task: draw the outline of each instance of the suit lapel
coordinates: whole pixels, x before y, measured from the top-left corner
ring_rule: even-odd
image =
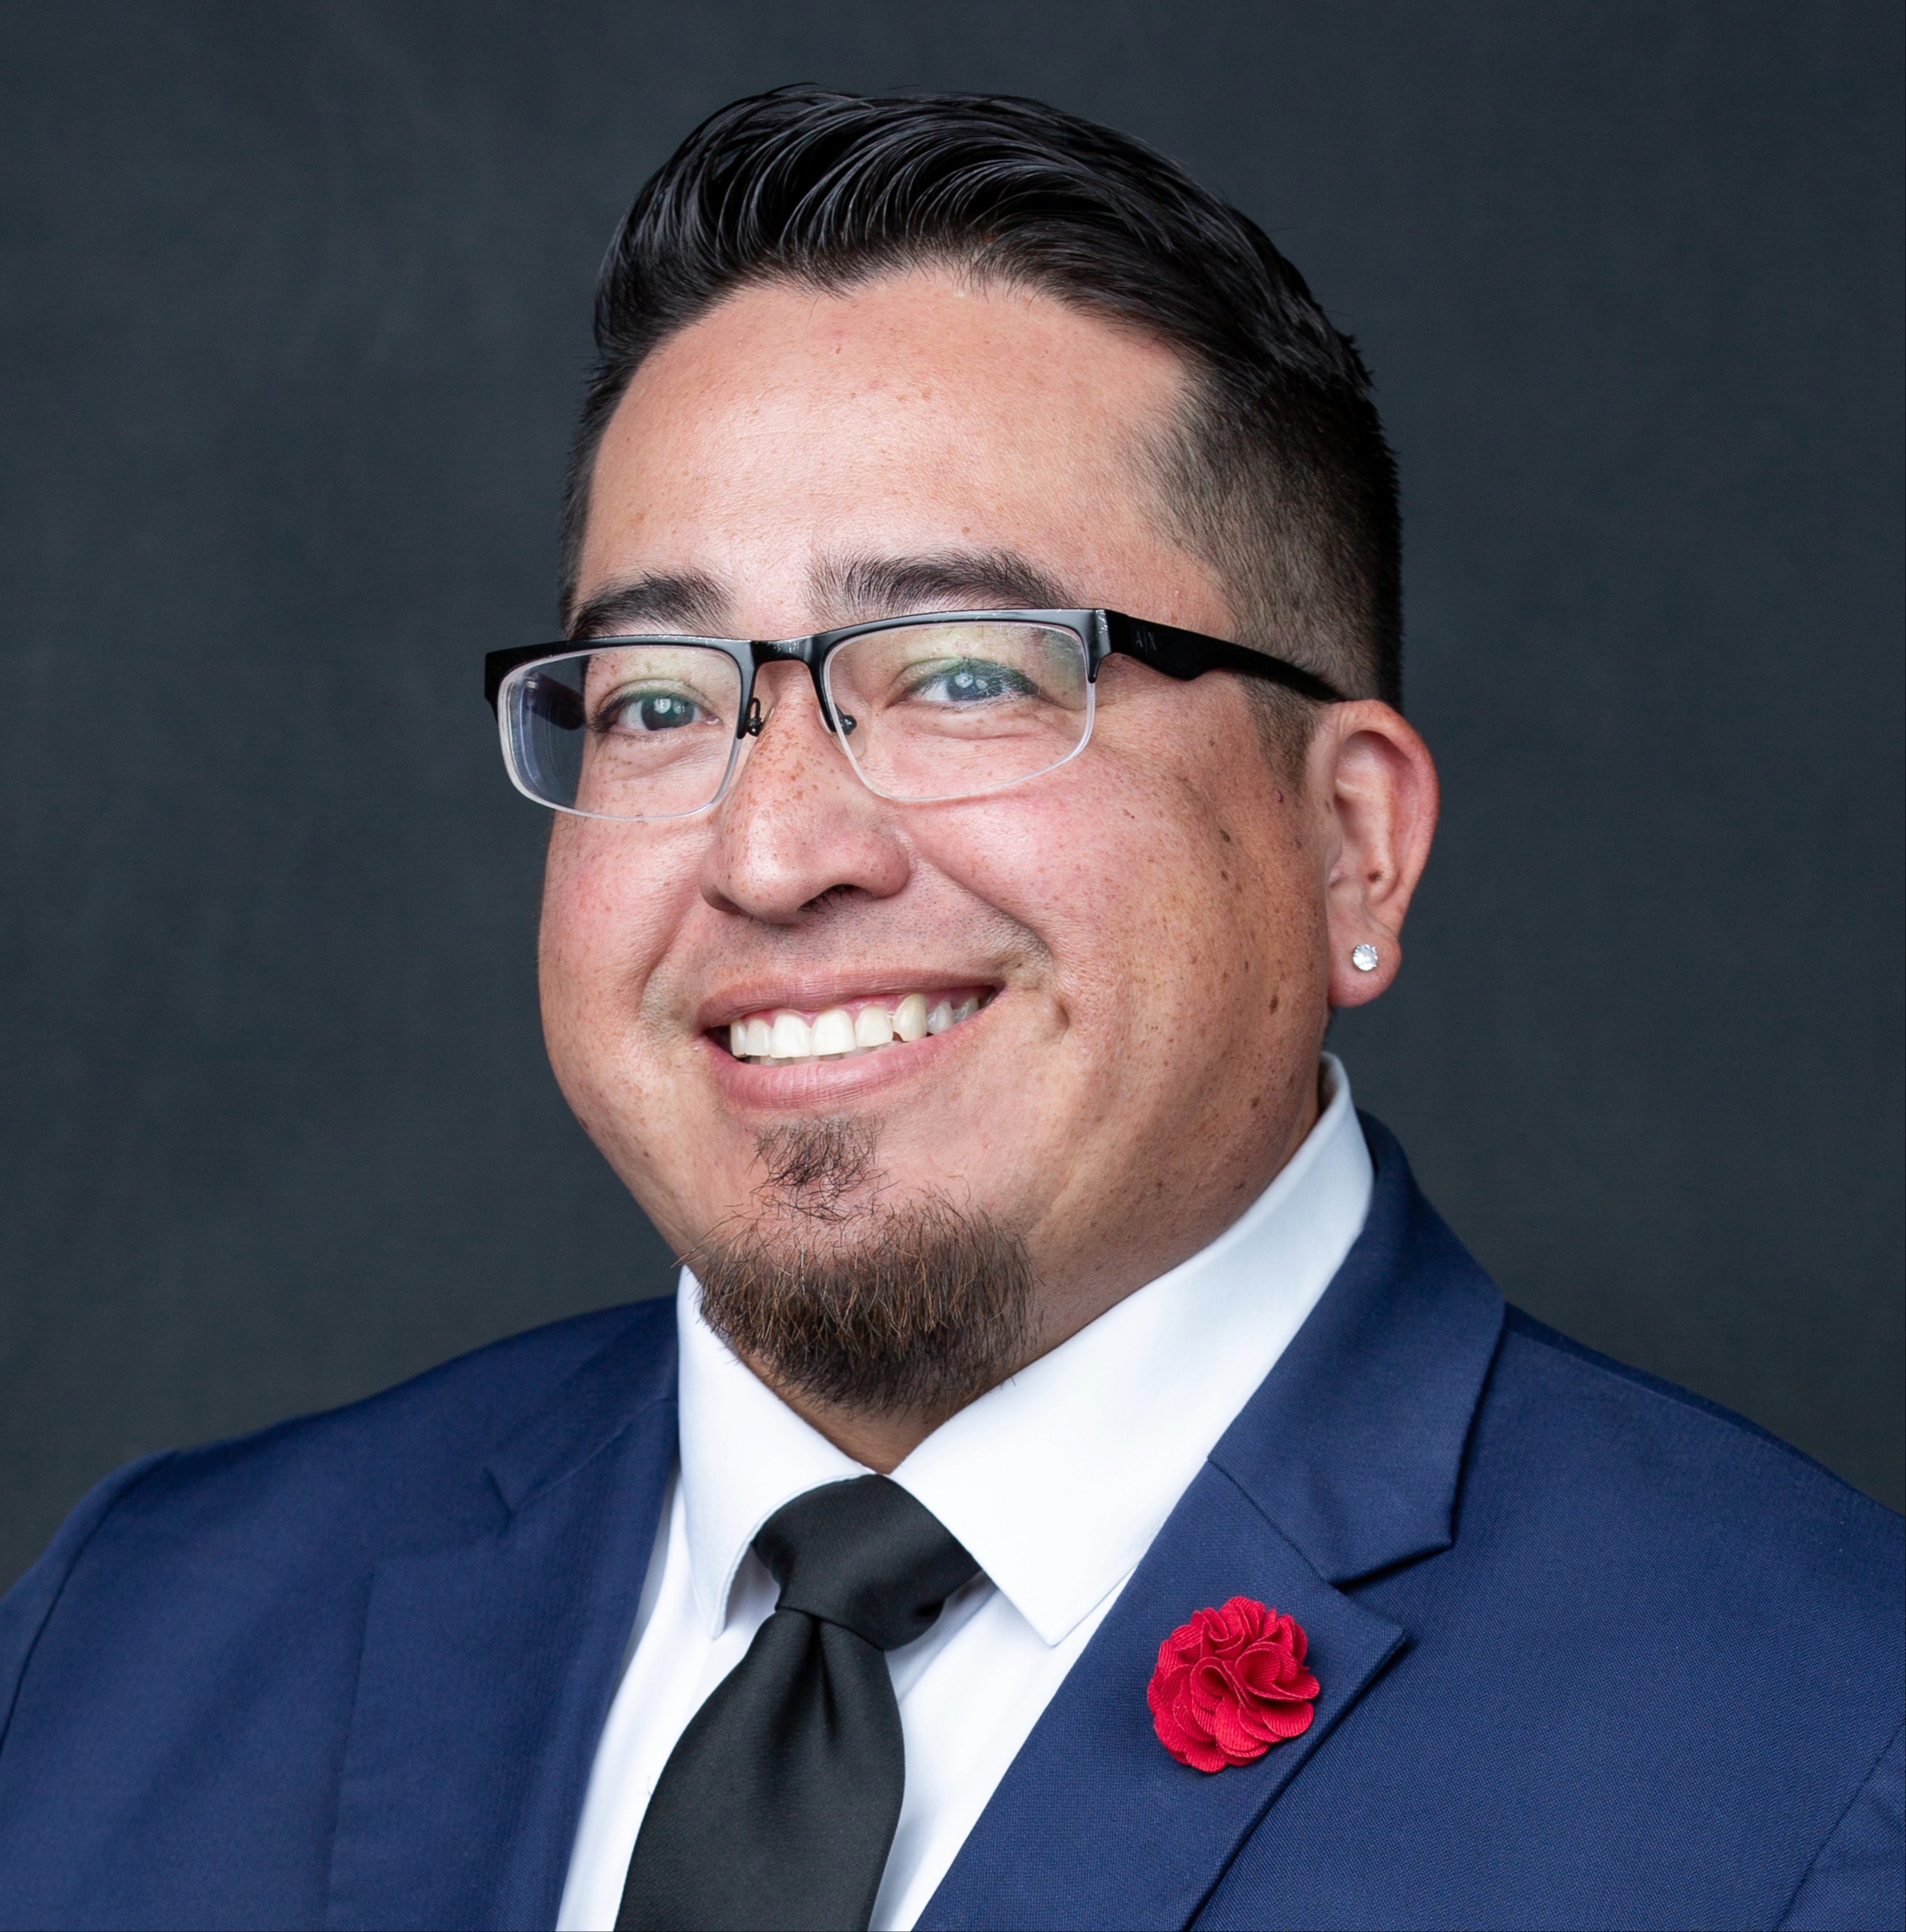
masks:
[[[592,1758],[612,1694],[677,1451],[672,1323],[662,1337],[647,1317],[582,1367],[487,1464],[503,1517],[496,1532],[462,1545],[398,1556],[381,1564],[373,1578],[334,1841],[329,1925],[511,1927],[554,1922]]]
[[[1502,1298],[1417,1191],[1398,1146],[1378,1123],[1364,1118],[1377,1176],[1366,1229],[1315,1311],[1215,1450],[1030,1736],[919,1920],[920,1927],[1185,1927],[1195,1917],[1244,1840],[1407,1640],[1407,1634],[1337,1587],[1450,1546],[1463,1446],[1501,1331]],[[1163,1638],[1200,1609],[1241,1594],[1293,1615],[1305,1629],[1320,1692],[1311,1729],[1251,1764],[1201,1774],[1173,1761],[1155,1737],[1145,1696]]]
[[[1178,1927],[1188,1923],[1254,1824],[1402,1641],[1402,1632],[1327,1584],[1225,1473],[1206,1464],[1009,1770],[920,1922],[922,1927]],[[1241,1594],[1295,1615],[1309,1637],[1308,1664],[1321,1686],[1310,1730],[1250,1764],[1208,1776],[1175,1763],[1155,1737],[1145,1696],[1163,1637],[1201,1607]]]

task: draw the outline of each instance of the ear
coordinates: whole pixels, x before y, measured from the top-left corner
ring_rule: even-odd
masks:
[[[1333,1009],[1358,1006],[1375,999],[1395,981],[1401,963],[1400,935],[1413,892],[1428,860],[1439,810],[1439,784],[1433,760],[1422,737],[1395,709],[1376,700],[1358,700],[1329,708],[1321,722],[1307,759],[1312,792],[1327,815],[1326,920],[1330,949],[1329,998]],[[1376,949],[1375,966],[1360,970],[1352,955],[1365,945]]]

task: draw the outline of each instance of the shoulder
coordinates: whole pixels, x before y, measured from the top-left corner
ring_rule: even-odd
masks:
[[[1796,1532],[1815,1524],[1853,1555],[1871,1554],[1897,1560],[1906,1522],[1765,1429],[1719,1404],[1590,1349],[1512,1306],[1484,1405],[1526,1428],[1578,1447],[1587,1459],[1574,1473],[1587,1482],[1619,1473],[1659,1503],[1686,1496],[1707,1516],[1732,1507],[1751,1506],[1761,1533],[1779,1523]],[[1568,1466],[1555,1473],[1567,1481]]]
[[[1305,1923],[1422,1923],[1425,1898],[1446,1924],[1831,1925],[1883,1924],[1897,1891],[1902,1631],[1901,1520],[1753,1425],[1687,1393],[1603,1358],[1512,1310],[1492,1340],[1462,1446],[1444,1538],[1419,1556],[1349,1579],[1345,1592],[1398,1634],[1395,1659],[1278,1801],[1277,1853],[1241,1864],[1228,1923],[1264,1924],[1265,1900],[1293,1881],[1292,1843],[1304,1844]],[[1407,1382],[1400,1379],[1379,1398],[1407,1414]],[[1361,1866],[1360,1847],[1389,1847],[1385,1861]]]
[[[1571,1812],[1630,1846],[1630,1881],[1706,1896],[1723,1866],[1772,1916],[1726,1922],[1782,1922],[1795,1925],[1886,1923],[1865,1915],[1898,1894],[1899,1733],[1906,1707],[1905,1522],[1785,1443],[1719,1405],[1586,1349],[1518,1311],[1511,1310],[1475,1422],[1450,1560],[1467,1601],[1487,1604],[1492,1636],[1475,1642],[1497,1679],[1524,1699],[1531,1762],[1548,1754],[1568,1764]],[[1744,1832],[1728,1860],[1713,1862],[1716,1843]],[[1597,1741],[1564,1747],[1550,1733]]]
[[[1602,1355],[1512,1307],[1476,1422],[1464,1493],[1465,1530],[1515,1535],[1538,1522],[1600,1563],[1610,1578],[1646,1570],[1651,1595],[1682,1596],[1692,1626],[1758,1618],[1808,1628],[1813,1658],[1837,1645],[1867,1658],[1896,1659],[1901,1635],[1901,1566],[1906,1560],[1906,1522],[1754,1423],[1691,1393]]]
[[[4,1733],[8,1692],[57,1605],[76,1609],[75,1594],[108,1600],[117,1613],[150,1617],[167,1603],[212,1594],[231,1606],[260,1596],[326,1591],[397,1551],[452,1542],[496,1525],[502,1508],[485,1463],[561,1402],[565,1385],[610,1356],[623,1368],[622,1383],[650,1384],[655,1397],[673,1395],[674,1301],[666,1297],[565,1320],[490,1345],[362,1401],[329,1411],[293,1419],[239,1438],[145,1458],[105,1479],[76,1508],[40,1560],[0,1604],[0,1733]]]
[[[571,1377],[609,1352],[630,1357],[633,1370],[662,1370],[672,1382],[674,1303],[666,1297],[564,1320],[502,1340],[448,1362],[375,1396],[335,1410],[289,1420],[243,1437],[175,1453],[153,1469],[128,1495],[127,1507],[186,1510],[207,1531],[229,1510],[249,1514],[275,1498],[301,1505],[301,1533],[314,1527],[308,1511],[329,1503],[347,1507],[353,1522],[373,1535],[400,1532],[407,1516],[421,1511],[434,1520],[480,1477],[485,1460],[559,1396]]]

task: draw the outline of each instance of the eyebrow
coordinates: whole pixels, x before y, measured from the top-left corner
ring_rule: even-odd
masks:
[[[936,610],[1073,607],[1066,588],[1018,553],[1002,550],[953,551],[910,556],[823,558],[810,573],[810,592],[815,610],[831,614],[834,624]],[[647,573],[604,588],[579,607],[570,624],[570,638],[579,641],[660,629],[681,635],[723,636],[733,608],[727,590],[717,580],[703,573]]]
[[[658,628],[681,635],[721,635],[731,606],[724,588],[712,577],[692,572],[676,574],[647,573],[604,589],[579,607],[570,623],[569,635],[575,640],[637,634]]]
[[[837,623],[910,614],[918,611],[971,608],[1070,608],[1073,602],[1064,587],[1025,557],[1006,550],[951,550],[913,556],[824,558],[811,572],[811,592],[816,609],[838,611]]]

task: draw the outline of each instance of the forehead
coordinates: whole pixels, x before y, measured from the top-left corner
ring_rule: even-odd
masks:
[[[1006,546],[1084,589],[1097,586],[1117,561],[1126,577],[1143,552],[1167,553],[1141,458],[1144,440],[1166,426],[1185,391],[1184,366],[1175,351],[1040,294],[975,285],[949,274],[909,273],[839,294],[776,283],[745,289],[664,344],[639,369],[604,435],[595,467],[579,587],[636,569],[701,571],[732,582],[808,567],[821,554]]]

